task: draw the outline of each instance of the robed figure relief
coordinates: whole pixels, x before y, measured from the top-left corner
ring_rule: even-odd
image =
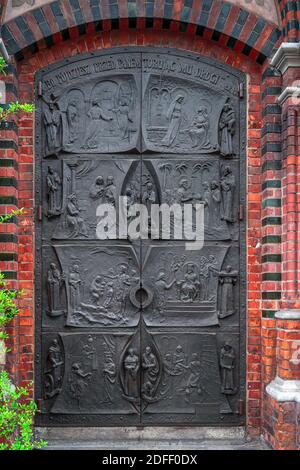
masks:
[[[178,134],[180,128],[182,117],[182,107],[184,100],[184,95],[178,94],[175,98],[170,105],[167,113],[167,117],[169,122],[169,126],[166,134],[161,143],[163,146],[170,147],[174,142]]]
[[[60,177],[58,173],[50,166],[48,168],[48,173],[46,178],[47,190],[48,205],[47,216],[50,217],[62,214],[61,213],[61,190],[62,182]]]
[[[234,287],[237,282],[238,271],[232,269],[232,267],[228,265],[225,270],[219,273],[219,280],[221,287],[220,305],[219,318],[225,318],[232,315],[236,313],[235,304],[234,291]]]
[[[139,397],[139,377],[138,375],[140,366],[139,363],[139,358],[136,353],[136,351],[132,348],[130,348],[127,354],[124,359],[124,390],[126,398],[130,401],[137,401]]]
[[[236,185],[235,177],[230,167],[226,166],[224,170],[223,175],[221,179],[221,184],[223,204],[223,210],[222,219],[229,223],[234,223],[235,220],[233,211],[234,203],[234,193]]]
[[[191,138],[192,142],[192,148],[210,148],[210,144],[208,136],[209,126],[210,126],[209,119],[208,110],[206,106],[200,106],[196,114],[193,119],[191,127],[188,132]]]
[[[80,209],[77,197],[75,193],[68,196],[68,199],[66,211],[66,219],[67,225],[70,231],[70,238],[75,238],[79,236],[87,237],[87,230],[86,225],[83,219],[80,215],[81,209]]]
[[[233,137],[235,133],[236,120],[235,116],[235,112],[228,99],[223,108],[219,124],[220,140],[220,152],[223,157],[230,157],[234,155],[233,141]]]
[[[155,393],[156,389],[156,385],[159,372],[159,364],[157,359],[150,346],[147,346],[142,356],[143,381],[142,390],[143,398],[150,400],[154,398]]]
[[[108,122],[114,119],[102,108],[101,103],[95,100],[92,105],[88,113],[90,120],[88,128],[88,132],[85,143],[85,147],[88,149],[96,149],[99,144],[99,134],[101,131],[103,122]]]
[[[236,357],[234,349],[229,342],[226,342],[221,350],[220,357],[220,365],[222,373],[222,382],[221,389],[222,393],[228,395],[232,395],[236,393],[237,389],[234,383],[234,375],[235,363]]]
[[[64,363],[62,351],[57,339],[54,339],[50,345],[48,351],[46,360],[45,375],[44,390],[45,388],[45,398],[48,399],[52,398],[60,392],[62,384],[63,368]]]
[[[51,263],[47,275],[48,306],[49,306],[48,314],[53,317],[62,315],[64,312],[62,308],[61,301],[61,290],[63,286],[65,281],[63,273],[60,271],[55,263]]]
[[[70,273],[68,278],[69,294],[69,299],[70,309],[73,313],[78,312],[80,306],[81,296],[81,292],[82,280],[79,271],[79,267],[78,265],[74,265]]]
[[[43,119],[45,132],[45,147],[46,147],[45,151],[46,155],[56,155],[61,148],[62,121],[58,103],[54,98],[52,95],[48,104],[47,102],[45,107]]]

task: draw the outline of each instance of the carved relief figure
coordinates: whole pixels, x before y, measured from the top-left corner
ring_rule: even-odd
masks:
[[[44,384],[45,390],[45,398],[48,399],[53,397],[58,394],[61,390],[63,369],[64,362],[61,348],[58,342],[55,338],[50,345],[48,351],[46,361],[45,380]]]
[[[114,120],[101,106],[100,102],[94,100],[90,109],[88,113],[88,117],[90,118],[90,122],[88,128],[88,134],[85,143],[85,147],[88,149],[93,149],[97,148],[99,144],[98,139],[101,132],[101,127],[103,122],[108,122]]]
[[[190,186],[191,186],[189,181],[187,178],[183,177],[179,182],[179,187],[177,190],[177,202],[181,204],[187,203],[188,202],[192,202],[193,198],[193,196],[191,192],[190,191]]]
[[[173,355],[173,371],[175,374],[176,375],[180,375],[185,371],[186,361],[186,356],[181,345],[178,345]]]
[[[163,146],[170,147],[174,142],[178,134],[180,128],[182,116],[182,107],[184,100],[184,95],[178,94],[172,102],[169,107],[167,114],[169,125],[167,132],[161,143]]]
[[[53,95],[51,95],[49,103],[46,103],[47,107],[44,111],[43,119],[46,138],[46,155],[56,154],[61,147],[61,115],[58,104],[55,100]]]
[[[190,398],[190,396],[195,390],[199,396],[202,392],[201,379],[201,362],[198,353],[193,353],[192,355],[192,359],[188,366],[189,372],[190,372],[188,378],[185,390],[186,396],[186,401],[189,402]]]
[[[91,372],[84,372],[83,367],[81,363],[73,363],[71,368],[71,372],[69,376],[69,384],[71,394],[74,399],[77,400],[78,406],[80,405],[80,400],[83,395],[88,387],[88,384],[92,374]]]
[[[172,383],[172,385],[174,393],[178,393],[181,386],[183,377],[187,368],[187,358],[182,346],[179,344],[176,348],[174,353],[172,355],[172,365],[171,374],[173,378]]]
[[[221,218],[221,202],[222,204],[221,192],[218,183],[215,181],[213,181],[210,188],[211,190],[210,212],[210,219],[212,226],[218,226],[220,222]]]
[[[208,259],[204,256],[200,258],[199,280],[200,282],[200,299],[206,301],[213,301],[216,297],[213,292],[210,292],[210,287],[212,283],[212,277],[218,275],[218,271],[216,267],[217,261],[215,257],[212,254]]]
[[[62,183],[59,175],[50,165],[48,168],[48,173],[46,178],[47,190],[48,208],[47,213],[48,217],[59,215],[61,212],[61,187]]]
[[[146,185],[146,188],[142,196],[142,203],[146,205],[148,212],[149,215],[151,211],[151,205],[155,203],[156,201],[156,194],[153,188],[153,184],[150,182],[149,181]]]
[[[132,348],[130,348],[124,360],[124,386],[126,398],[135,401],[139,396],[138,372],[140,367],[139,362],[139,358],[136,353],[136,351]]]
[[[78,107],[76,101],[72,100],[68,104],[66,112],[67,121],[69,133],[68,139],[70,144],[71,143],[75,143],[74,142],[78,137],[80,123],[80,119]]]
[[[103,299],[105,288],[105,283],[100,275],[97,275],[95,279],[92,282],[90,290],[93,301],[98,305],[100,305],[101,301],[102,297]]]
[[[186,267],[186,271],[184,276],[184,280],[180,282],[180,300],[184,302],[192,302],[196,299],[198,292],[200,284],[199,282],[197,273],[195,273],[195,267],[194,263],[188,263]]]
[[[125,264],[121,264],[119,267],[117,287],[117,299],[120,303],[120,311],[119,315],[125,324],[128,320],[126,316],[126,303],[131,285],[131,282],[130,277],[128,273],[128,266]]]
[[[202,187],[203,185],[203,194],[202,199],[204,203],[204,221],[206,226],[209,226],[210,224],[210,214],[211,196],[211,192],[209,183],[206,181],[204,181]]]
[[[219,281],[221,285],[220,309],[219,316],[221,318],[225,318],[229,316],[234,314],[236,311],[234,303],[234,286],[237,281],[238,272],[232,268],[229,264],[225,270],[219,273]]]
[[[65,282],[63,273],[58,269],[56,263],[51,263],[47,275],[47,288],[48,294],[49,316],[58,316],[63,314],[63,311],[61,307],[61,288]]]
[[[196,114],[193,119],[190,129],[188,131],[192,141],[192,148],[210,148],[209,138],[208,140],[209,121],[208,110],[206,106],[200,106]]]
[[[159,364],[157,359],[150,346],[147,346],[142,356],[143,381],[142,390],[143,397],[147,399],[152,399],[155,394],[155,387],[157,380],[159,372]]]
[[[77,197],[75,192],[68,197],[67,210],[66,220],[68,227],[71,231],[70,237],[73,238],[80,236],[87,237],[87,229],[84,221],[82,217],[80,217],[80,210]]]
[[[82,282],[79,271],[79,267],[78,265],[74,265],[69,275],[68,281],[70,297],[70,305],[72,312],[75,312],[79,310],[81,295],[81,290]]]
[[[230,223],[234,223],[233,209],[234,193],[236,184],[235,180],[235,176],[233,174],[232,169],[228,166],[226,166],[223,175],[221,179],[221,184],[223,204],[223,212],[222,219]]]
[[[112,204],[114,207],[116,204],[116,187],[114,183],[114,177],[112,176],[108,176],[107,179],[105,189],[105,200],[107,204]]]
[[[220,363],[222,374],[222,382],[221,389],[222,393],[228,395],[232,395],[236,393],[237,389],[234,383],[234,375],[235,361],[236,357],[234,349],[227,341],[221,349],[220,358]]]
[[[166,300],[166,292],[171,289],[176,280],[175,278],[170,282],[168,283],[166,279],[166,273],[164,270],[160,270],[162,271],[159,271],[157,279],[156,278],[154,285],[155,297],[155,306],[153,312],[153,318],[157,317],[157,313],[159,314],[161,323],[163,320],[164,322],[164,318],[163,314],[165,306]]]
[[[105,396],[103,402],[106,403],[113,403],[113,389],[116,382],[117,376],[117,367],[114,361],[115,347],[115,342],[112,336],[105,336],[103,341],[104,355],[104,362],[102,371],[104,379],[104,388]]]
[[[104,378],[105,390],[107,398],[110,403],[112,403],[112,392],[111,387],[115,384],[116,380],[116,366],[112,359],[113,358],[106,358],[104,364],[103,372]]]
[[[121,138],[125,140],[126,139],[130,140],[130,123],[133,123],[133,118],[130,107],[130,100],[126,97],[121,97],[119,101],[118,106],[115,110],[117,114],[117,119],[119,127],[122,133]]]
[[[104,179],[102,176],[98,176],[95,181],[92,185],[90,189],[89,194],[90,198],[95,200],[100,199],[102,199],[104,195],[104,191],[105,187]]]
[[[90,335],[89,334],[87,342],[83,347],[82,351],[84,356],[91,362],[91,370],[94,371],[98,370],[98,359],[96,349],[94,345],[94,341],[92,336]]]
[[[220,119],[219,125],[220,139],[220,152],[222,156],[226,157],[230,157],[234,155],[233,146],[233,137],[235,133],[235,127],[236,123],[235,112],[228,99],[224,106]]]

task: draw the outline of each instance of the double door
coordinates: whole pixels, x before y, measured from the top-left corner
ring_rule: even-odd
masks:
[[[185,57],[173,51],[132,49],[77,58],[42,72],[37,80],[37,202],[40,206],[37,224],[36,345],[36,393],[41,402],[41,413],[36,420],[42,425],[164,425],[243,424],[242,402],[244,398],[244,297],[245,278],[242,247],[244,231],[240,208],[244,196],[241,187],[244,156],[244,104],[238,94],[244,78],[238,73],[195,56]],[[153,237],[153,206],[183,209],[200,203],[204,211],[204,245],[199,249],[192,249],[183,236],[178,236],[176,220],[171,215],[169,239],[160,225]]]

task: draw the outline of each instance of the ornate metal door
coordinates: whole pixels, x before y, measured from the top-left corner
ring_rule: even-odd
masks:
[[[41,425],[89,425],[242,424],[244,418],[241,405],[245,394],[244,371],[245,296],[244,241],[245,231],[241,208],[245,201],[245,103],[242,96],[245,78],[241,73],[197,56],[171,51],[133,48],[77,57],[46,69],[37,76],[36,180],[37,222],[36,234],[36,395],[42,406],[36,422]],[[201,250],[187,251],[185,241],[176,235],[172,226],[169,241],[160,233],[154,238],[134,240],[122,232],[122,221],[131,224],[130,208],[141,202],[151,214],[152,205],[198,203],[204,204],[204,245]],[[100,240],[98,229],[103,216],[99,211],[99,204],[104,203],[120,211],[120,196],[127,197],[125,219],[116,218],[110,226],[115,239]]]

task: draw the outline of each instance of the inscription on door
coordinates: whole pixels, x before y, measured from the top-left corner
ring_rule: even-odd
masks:
[[[38,78],[36,145],[37,162],[36,199],[43,217],[37,222],[36,313],[36,393],[42,404],[37,420],[40,425],[102,425],[177,424],[242,424],[244,417],[240,413],[240,403],[244,398],[244,330],[245,312],[244,223],[241,219],[240,205],[244,203],[245,125],[245,104],[238,94],[245,78],[238,72],[198,57],[162,50],[150,50],[145,48],[104,53],[61,63],[40,74]],[[142,202],[150,213],[153,204],[179,205],[203,203],[204,209],[204,245],[200,250],[189,251],[171,219],[169,240],[160,232],[153,238],[135,240],[117,235],[114,239],[100,240],[97,234],[100,217],[96,210],[104,203],[119,212],[121,196],[127,197],[127,209]],[[115,228],[118,235],[120,222],[116,218]]]

